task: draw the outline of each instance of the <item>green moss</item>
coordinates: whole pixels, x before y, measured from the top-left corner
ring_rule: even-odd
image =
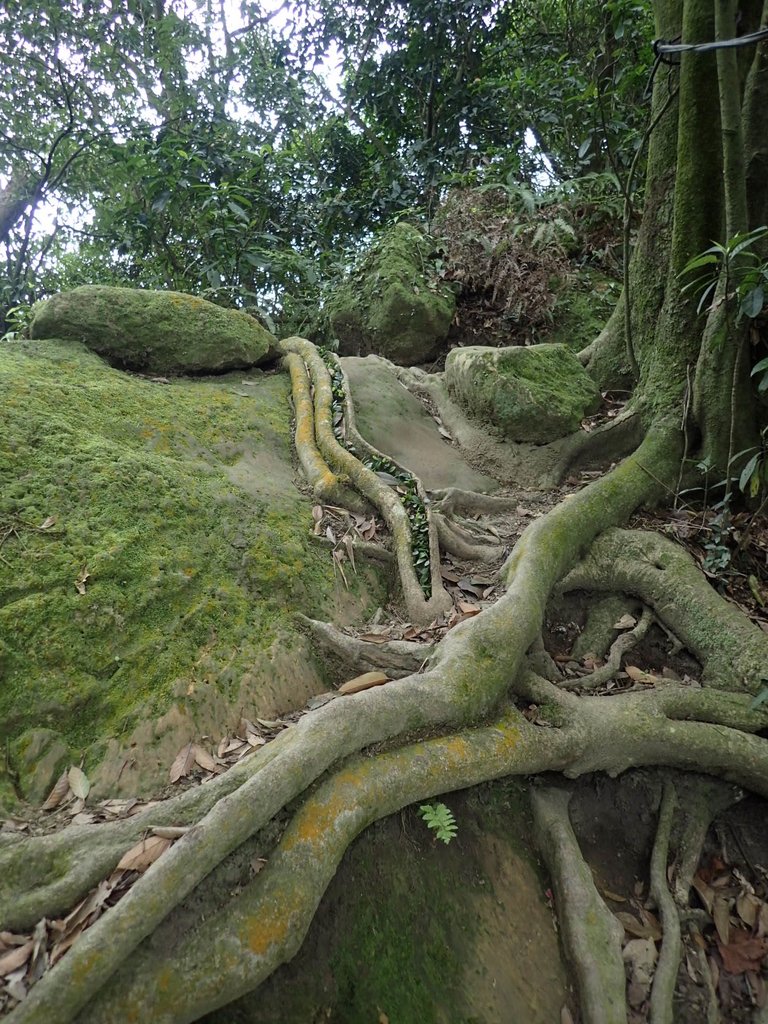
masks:
[[[443,882],[438,862],[430,872],[423,859],[403,846],[396,870],[389,870],[386,882],[386,899],[382,899],[382,886],[360,892],[350,930],[332,963],[337,993],[336,1019],[342,1024],[356,1024],[363,1020],[376,1020],[378,1007],[385,1008],[390,1020],[426,1024],[443,1019],[439,1003],[449,1003],[458,998],[462,964],[455,940],[470,923],[461,919],[458,908],[452,907],[448,888]],[[434,861],[440,859],[435,849]],[[376,870],[371,863],[367,870]]]
[[[621,290],[619,283],[591,268],[581,272],[558,296],[553,312],[553,325],[541,339],[549,343],[562,343],[576,353],[596,339],[605,325],[616,304]]]
[[[76,749],[127,731],[141,718],[165,711],[186,681],[203,678],[228,693],[278,636],[290,635],[289,617],[295,608],[319,615],[334,590],[333,569],[326,555],[309,544],[310,507],[292,485],[288,381],[282,376],[265,377],[239,395],[239,378],[157,384],[115,371],[75,342],[41,341],[0,345],[0,385],[4,408],[4,441],[0,469],[0,537],[4,537],[0,600],[0,738],[15,737],[31,726],[53,727]],[[233,445],[244,454],[231,466]]]
[[[577,430],[583,417],[598,408],[601,400],[599,390],[573,354],[563,345],[543,344],[534,346],[499,349],[477,346],[455,349],[449,354],[446,364],[446,381],[450,390],[471,415],[488,421],[514,440],[544,443]]]
[[[363,355],[373,352],[405,365],[411,365],[434,358],[446,337],[456,307],[453,292],[435,280],[430,271],[430,242],[418,229],[405,223],[398,223],[364,256],[350,276],[339,286],[326,305],[326,313],[333,335],[339,340],[339,352],[349,355]]]
[[[104,286],[85,286],[54,296],[34,307],[31,328],[32,338],[66,338],[82,341],[91,349],[117,365],[157,373],[173,373],[218,371],[254,365],[266,355],[274,338],[251,317],[242,312],[223,308],[186,293],[152,291]]]

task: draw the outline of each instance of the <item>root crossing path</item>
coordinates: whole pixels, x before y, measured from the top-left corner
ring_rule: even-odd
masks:
[[[683,441],[675,424],[652,423],[634,452],[601,476],[566,492],[516,494],[511,479],[493,497],[458,489],[429,493],[407,468],[360,437],[342,366],[301,338],[281,344],[293,388],[296,454],[321,515],[362,515],[384,524],[374,540],[350,537],[346,558],[352,572],[355,557],[394,567],[393,616],[379,621],[374,643],[368,625],[352,631],[304,618],[320,656],[365,680],[350,692],[330,695],[248,758],[214,780],[116,822],[66,828],[48,835],[0,835],[0,929],[41,937],[41,920],[60,919],[104,888],[128,848],[150,834],[168,838],[167,847],[110,908],[98,913],[54,965],[42,958],[39,978],[6,1017],[13,1024],[120,1024],[135,1019],[170,1024],[193,1021],[255,989],[299,948],[326,888],[351,840],[374,821],[414,802],[504,776],[560,773],[561,785],[537,788],[535,824],[553,881],[558,913],[585,1024],[627,1021],[620,927],[602,903],[575,841],[568,816],[568,780],[596,771],[615,775],[643,765],[703,773],[768,796],[768,708],[754,704],[768,658],[768,637],[714,593],[685,550],[661,536],[625,529],[636,509],[665,499],[678,478]],[[652,1024],[669,1017],[681,947],[678,915],[687,913],[690,884],[669,887],[676,801],[671,782],[661,795],[652,884],[663,928],[662,952],[650,996]],[[215,911],[191,922],[187,907],[217,869],[255,836],[266,865]],[[627,672],[627,653],[640,650],[655,630],[687,652],[700,670],[693,675]],[[169,946],[159,940],[173,919],[184,922]],[[581,620],[564,611],[575,600],[593,610]],[[582,627],[589,646],[577,657],[570,648]]]

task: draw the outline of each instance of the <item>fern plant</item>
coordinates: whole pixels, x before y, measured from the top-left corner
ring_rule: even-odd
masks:
[[[443,803],[420,805],[419,812],[428,828],[433,829],[435,833],[435,838],[447,844],[456,836],[458,826],[451,810]]]

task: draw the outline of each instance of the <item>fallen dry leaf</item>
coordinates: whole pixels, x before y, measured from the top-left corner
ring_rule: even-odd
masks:
[[[744,923],[751,929],[753,929],[757,921],[763,903],[754,893],[744,892],[737,897],[736,904],[736,909],[739,916]]]
[[[732,974],[741,974],[749,971],[760,972],[765,956],[768,952],[768,942],[767,938],[750,937],[748,933],[740,929],[734,929],[732,933],[732,941],[728,943],[722,943],[718,936],[717,945],[722,958],[725,970]]]
[[[703,904],[707,911],[711,917],[714,901],[714,891],[710,885],[702,879],[700,875],[696,874],[692,881],[692,885],[695,890],[701,899]]]
[[[64,771],[55,784],[41,808],[42,811],[49,811],[54,809],[59,806],[69,793],[70,784],[67,771]]]
[[[79,767],[72,765],[68,772],[68,779],[70,787],[77,798],[84,801],[86,800],[91,787],[90,782],[87,777]]]
[[[152,826],[151,831],[152,835],[162,838],[172,840],[180,838],[188,832],[192,826]]]
[[[347,681],[338,688],[338,694],[351,695],[385,683],[389,681],[389,677],[385,673],[379,672],[368,672]]]
[[[30,940],[21,945],[12,949],[0,957],[0,976],[6,976],[26,963],[32,954],[34,946],[34,942]]]
[[[126,852],[117,865],[117,870],[132,870],[140,872],[146,871],[171,845],[171,840],[156,836],[149,836],[138,843]]]
[[[649,938],[655,941],[661,939],[662,932],[659,926],[652,923],[643,924],[631,914],[627,912],[617,912],[615,915],[622,925],[627,933],[640,938]]]
[[[457,605],[461,614],[465,616],[471,617],[480,613],[482,609],[478,606],[468,602],[459,600]]]
[[[91,575],[87,567],[85,565],[78,575],[75,581],[75,587],[78,593],[85,596],[86,590],[86,584]]]
[[[48,516],[43,522],[38,529],[42,531],[48,530],[56,524],[57,520],[56,516]]]
[[[715,894],[712,912],[712,916],[718,935],[718,939],[722,944],[727,945],[730,941],[730,922],[729,903],[728,899],[718,894]]]
[[[613,628],[619,630],[630,629],[637,625],[637,619],[629,614],[624,614],[617,622],[613,624]]]
[[[357,638],[366,642],[379,644],[386,643],[392,638],[388,631],[387,633],[370,633],[360,634]]]
[[[174,783],[183,777],[187,776],[191,770],[195,762],[195,745],[191,742],[180,750],[173,762],[170,769],[169,776],[170,782]]]
[[[194,745],[194,761],[202,768],[206,771],[217,773],[219,769],[211,755],[203,748],[198,745]]]
[[[655,685],[658,681],[658,677],[644,671],[635,666],[627,665],[624,669],[625,673],[635,682],[645,685]]]

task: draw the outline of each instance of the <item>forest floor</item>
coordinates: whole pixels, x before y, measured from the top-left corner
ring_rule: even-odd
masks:
[[[558,943],[552,893],[532,846],[526,782],[501,780],[446,798],[460,827],[455,841],[445,846],[434,841],[413,807],[368,829],[347,852],[296,959],[276,971],[257,993],[205,1018],[208,1024],[308,1024],[327,1020],[350,1024],[473,1024],[500,1024],[515,1019],[531,1024],[579,1021]],[[410,467],[430,490],[455,486],[512,499],[506,511],[465,516],[459,523],[497,552],[491,562],[443,556],[441,573],[454,607],[426,626],[414,626],[393,606],[380,608],[371,619],[346,634],[374,646],[396,639],[434,645],[455,625],[482,612],[502,594],[501,566],[526,525],[602,472],[597,468],[574,473],[557,489],[536,486],[552,454],[506,451],[499,456],[527,467],[512,487],[487,452],[460,448],[432,400],[407,390],[380,362],[344,360],[356,398],[377,397],[358,402],[360,431],[377,447]],[[764,801],[748,796],[717,818],[707,838],[693,883],[701,903],[691,915],[678,983],[677,1022],[700,1024],[709,989],[716,991],[722,1022],[754,1021],[755,1009],[768,1005],[768,992],[761,968],[768,944],[768,825]],[[614,779],[587,775],[572,784],[571,819],[599,890],[623,926],[631,1024],[647,1021],[649,978],[661,929],[648,895],[648,871],[662,773],[645,769]],[[739,514],[727,522],[693,494],[666,511],[636,515],[631,526],[663,532],[687,547],[717,589],[768,633],[768,518]],[[63,919],[41,922],[32,934],[0,933],[0,1015],[109,908],[175,839],[171,833],[148,836],[124,856],[116,871]],[[304,709],[272,719],[242,718],[238,731],[213,743],[188,744],[168,766],[170,783],[158,800],[183,787],[203,785],[327,701],[346,699],[337,690],[354,672],[337,663],[329,691],[313,696]],[[575,591],[554,600],[546,618],[543,653],[573,688],[603,662],[578,644],[595,598]],[[604,693],[642,690],[661,678],[697,683],[698,664],[670,635],[654,624],[605,686]],[[89,803],[79,776],[70,774],[42,811],[5,821],[2,828],[29,834],[136,814],[148,802],[126,799]],[[351,542],[386,543],[382,522],[330,506],[315,507],[314,535],[325,544],[342,581],[357,571]],[[630,607],[613,625],[615,636],[637,624]],[[609,399],[588,429],[616,413],[618,401]],[[522,713],[543,729],[551,726],[532,703]],[[252,873],[264,866],[257,852],[250,857]]]

